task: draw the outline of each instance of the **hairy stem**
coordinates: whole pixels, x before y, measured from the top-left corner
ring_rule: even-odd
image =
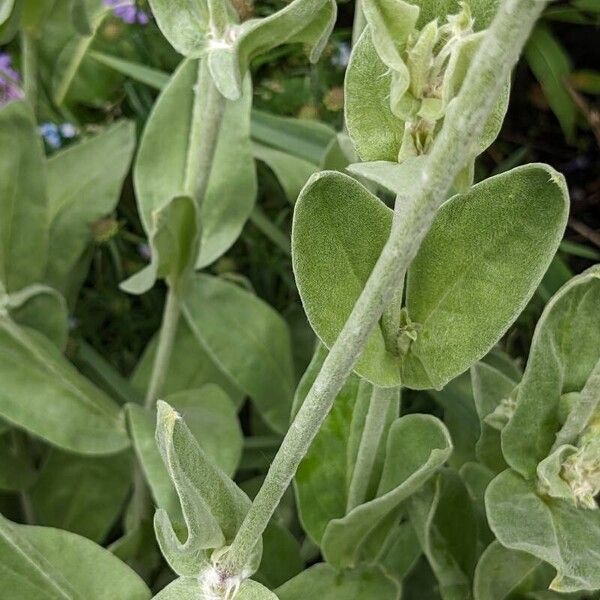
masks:
[[[346,511],[348,513],[367,499],[368,488],[383,434],[387,423],[390,407],[398,393],[397,388],[388,388],[374,387],[371,397],[368,411],[365,422],[348,492]]]
[[[241,574],[260,538],[341,388],[350,374],[368,339],[408,268],[458,173],[476,153],[476,144],[510,71],[515,64],[534,24],[546,4],[546,0],[504,0],[475,58],[459,94],[451,103],[441,131],[423,168],[421,180],[409,198],[397,199],[397,206],[402,203],[402,215],[396,210],[389,238],[351,314],[323,364],[322,368],[289,430],[249,511],[232,544],[219,565],[224,572]]]
[[[152,408],[162,392],[168,371],[171,356],[178,323],[181,312],[179,294],[176,286],[168,288],[163,314],[156,353],[154,359],[152,371],[149,384],[146,395],[145,404],[146,408]]]

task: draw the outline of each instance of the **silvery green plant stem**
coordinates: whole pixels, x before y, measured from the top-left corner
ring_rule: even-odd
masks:
[[[200,207],[207,190],[223,118],[226,100],[218,91],[210,76],[205,61],[198,61],[198,75],[194,91],[195,96],[186,170],[185,189]],[[162,392],[169,366],[174,341],[181,312],[180,303],[180,289],[186,282],[172,282],[169,287],[165,303],[158,344],[145,401],[146,408],[152,408]],[[207,89],[203,92],[201,88],[204,84]]]
[[[157,347],[150,379],[146,395],[145,404],[146,408],[152,408],[162,392],[168,371],[171,356],[178,323],[181,312],[180,303],[180,299],[177,286],[170,286],[167,293]]]
[[[371,476],[386,423],[390,406],[397,393],[395,388],[388,388],[374,387],[372,392],[368,411],[365,422],[348,492],[346,511],[348,513],[367,499],[367,494]]]
[[[475,146],[510,71],[516,63],[533,26],[547,2],[538,0],[504,0],[475,57],[460,93],[451,103],[441,131],[423,168],[421,179],[410,197],[397,199],[395,216],[389,238],[351,314],[323,364],[322,368],[289,430],[248,513],[228,551],[216,565],[223,573],[238,574],[242,572],[306,452],[331,408],[337,394],[350,374],[367,340],[404,276],[458,173],[475,154]]]

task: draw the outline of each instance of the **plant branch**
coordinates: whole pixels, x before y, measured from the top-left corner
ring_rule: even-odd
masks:
[[[168,288],[163,314],[156,353],[154,359],[152,371],[145,400],[145,404],[146,408],[152,408],[162,392],[168,371],[169,365],[174,343],[178,323],[181,312],[179,293],[176,286]]]
[[[374,387],[371,397],[364,428],[362,433],[358,452],[349,487],[346,511],[348,513],[367,499],[367,494],[370,481],[377,454],[387,421],[388,412],[392,403],[397,396],[397,388],[388,388]]]
[[[546,0],[504,0],[477,53],[459,95],[451,103],[441,131],[423,168],[419,187],[409,197],[398,199],[390,236],[351,314],[323,364],[322,368],[289,430],[249,511],[228,551],[217,566],[225,573],[242,573],[254,549],[322,423],[329,412],[337,394],[350,374],[368,339],[408,268],[458,173],[476,153],[476,141],[480,138],[487,120],[509,74],[515,64],[535,22],[546,4]]]

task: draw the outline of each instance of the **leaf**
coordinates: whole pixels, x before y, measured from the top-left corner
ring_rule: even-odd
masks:
[[[302,188],[306,182],[318,169],[317,165],[296,157],[291,154],[254,142],[252,146],[255,159],[262,161],[273,171],[284,191],[289,202],[294,204]]]
[[[300,543],[288,529],[277,521],[272,520],[263,534],[263,554],[259,569],[253,576],[255,580],[271,589],[279,586],[304,570],[304,562],[301,555]]]
[[[156,434],[159,450],[179,497],[188,532],[187,540],[181,544],[166,512],[159,508],[155,516],[155,527],[160,547],[165,557],[175,572],[183,576],[198,576],[209,564],[206,549],[219,549],[231,543],[249,508],[250,501],[231,479],[212,462],[185,424],[182,417],[165,402],[159,401],[157,407],[157,429]],[[260,563],[260,546],[252,559],[252,563]]]
[[[81,36],[78,30],[74,35],[69,33],[68,41],[61,48],[57,58],[53,57],[56,61],[52,73],[51,84],[52,98],[55,104],[60,106],[65,103],[74,84],[87,52],[92,44],[99,27],[110,12],[110,8],[102,4],[98,4],[92,12],[87,14],[87,26],[90,31],[89,35]]]
[[[365,17],[370,26],[371,36],[378,55],[388,67],[397,71],[406,68],[399,52],[407,42],[410,35],[414,31],[419,14],[419,9],[413,5],[402,0],[364,0],[363,7]]]
[[[337,3],[333,0],[294,0],[286,6],[266,17],[247,20],[234,28],[228,39],[226,35],[209,49],[208,62],[212,78],[222,95],[233,100],[237,99],[241,93],[241,83],[246,75],[251,59],[283,44],[302,43],[309,47],[309,57],[312,62],[316,62],[324,48],[335,23],[337,12]]]
[[[572,70],[571,59],[564,48],[546,25],[538,24],[534,29],[524,50],[525,57],[536,78],[540,83],[550,106],[558,119],[567,139],[572,140],[574,136],[578,112],[576,104],[567,90],[566,83]]]
[[[474,582],[474,600],[503,600],[509,597],[540,565],[540,560],[529,554],[504,548],[496,540],[486,548],[479,561],[476,568]]]
[[[53,449],[42,467],[39,478],[31,491],[31,498],[37,520],[40,525],[50,526],[73,532],[99,543],[103,542],[120,514],[130,489],[133,465],[130,453],[121,453],[104,457],[77,456]]]
[[[344,385],[338,394],[332,408],[299,466],[294,479],[294,483],[299,515],[303,528],[315,543],[320,544],[327,525],[333,519],[343,517],[346,511],[347,487],[351,473],[349,468],[351,427],[358,400],[359,386],[359,378],[352,375]],[[307,370],[298,387],[294,401],[294,415],[298,411],[323,364],[327,351],[323,346],[319,345]]]
[[[166,400],[183,417],[193,436],[212,462],[231,477],[235,472],[241,456],[242,446],[242,434],[237,418],[235,407],[230,399],[222,389],[213,384],[207,384],[199,389],[186,390],[164,396]],[[182,517],[175,489],[170,481],[169,474],[163,463],[155,439],[154,432],[156,419],[151,412],[135,404],[128,404],[127,411],[132,441],[157,506],[166,510],[173,521],[183,523]]]
[[[465,600],[471,597],[471,577],[475,567],[477,535],[477,525],[472,504],[466,489],[459,476],[454,471],[443,470],[434,481],[430,481],[421,491],[411,498],[408,505],[410,518],[429,563],[438,581],[440,594],[444,600]]]
[[[7,306],[9,315],[17,323],[34,329],[43,334],[62,351],[66,346],[68,335],[68,312],[66,302],[62,295],[54,289],[44,285],[33,284],[7,296]]]
[[[153,600],[212,600],[215,596],[209,591],[204,591],[197,578],[178,578],[161,591]],[[235,596],[235,600],[278,600],[276,596],[266,588],[257,582],[250,580],[245,580],[241,585]]]
[[[404,135],[404,123],[391,112],[389,97],[391,82],[391,75],[387,67],[378,56],[372,40],[372,35],[369,27],[367,27],[354,47],[347,70],[345,81],[345,115],[348,132],[359,156],[364,161],[374,161],[381,160],[397,162],[399,149]]]
[[[446,16],[458,13],[461,9],[459,0],[406,0],[420,8],[418,27],[422,27],[426,24],[435,19],[443,20]],[[488,27],[496,13],[499,0],[469,0],[468,5],[474,19],[474,27],[477,32]]]
[[[237,407],[241,406],[244,394],[219,367],[202,344],[197,339],[183,318],[179,320],[167,376],[163,389],[163,395],[167,396],[181,391],[199,388],[209,383],[215,384],[224,390]],[[131,381],[134,387],[142,393],[147,389],[156,351],[157,339],[155,335],[148,344],[134,371]]]
[[[7,22],[13,10],[15,4],[15,0],[0,0],[0,26]]]
[[[479,362],[471,367],[471,379],[475,404],[480,421],[481,434],[477,443],[477,457],[479,461],[497,473],[506,468],[506,463],[502,454],[500,432],[488,424],[486,420],[497,408],[503,400],[508,400],[517,383],[493,367],[483,362]]]
[[[126,598],[130,600],[149,600],[151,594],[142,579],[133,571],[109,552],[91,541],[72,533],[57,529],[14,524],[0,515],[0,558],[3,576],[3,593],[13,600],[52,600],[60,598],[111,600],[115,598]]]
[[[507,470],[496,477],[489,486],[486,493],[486,505],[490,526],[503,546],[530,554],[549,563],[558,571],[550,587],[558,592],[571,592],[581,590],[591,590],[600,588],[600,575],[595,554],[589,550],[600,546],[600,511],[579,509],[567,502],[547,497],[542,499],[536,492],[535,483],[525,480],[513,471]]]
[[[11,150],[3,151],[0,163],[0,213],[2,217],[0,224],[0,279],[8,292],[16,291],[30,284],[41,282],[47,256],[48,234],[47,200],[45,189],[45,172],[43,150],[32,112],[28,104],[24,102],[11,102],[0,109],[0,147]]]
[[[600,357],[600,313],[597,309],[600,302],[600,268],[596,266],[573,278],[548,302],[539,320],[534,333],[526,369],[519,387],[515,413],[502,432],[502,448],[506,459],[510,466],[527,478],[534,477],[538,463],[548,455],[555,441],[555,436],[561,427],[558,408],[561,394],[581,391]]]
[[[71,0],[71,15],[74,27],[80,35],[85,36],[92,34],[92,29],[87,12],[85,0]]]
[[[146,234],[152,235],[154,214],[165,206],[172,198],[182,195],[191,196],[190,182],[194,177],[188,170],[199,161],[192,154],[198,146],[189,139],[193,121],[195,85],[199,91],[199,108],[206,100],[208,77],[198,61],[186,60],[177,70],[157,100],[142,136],[134,170],[134,179],[140,215]],[[226,251],[238,237],[253,208],[256,194],[256,178],[249,137],[251,92],[249,78],[245,85],[243,97],[235,102],[227,102],[205,197],[200,207],[200,219],[202,230],[202,244],[196,267],[200,268],[212,263]]]
[[[118,406],[107,396],[78,373],[53,344],[40,334],[18,326],[6,318],[0,317],[0,347],[2,354],[0,365],[0,377],[3,383],[0,389],[0,414],[11,422],[63,449],[84,454],[109,454],[125,449],[129,444],[124,428]]]
[[[386,600],[398,600],[400,588],[377,567],[362,567],[358,569],[340,571],[325,563],[321,563],[311,567],[276,590],[277,598],[281,600],[303,600],[308,597],[317,597],[321,600],[365,600],[369,599]]]
[[[408,317],[417,329],[416,340],[410,343],[403,357],[388,351],[383,323],[373,331],[355,367],[356,373],[381,386],[404,385],[413,389],[440,388],[488,352],[516,318],[533,294],[558,246],[566,222],[567,200],[563,179],[547,166],[530,165],[493,177],[475,186],[465,194],[455,196],[443,205],[408,272],[406,303]],[[384,204],[357,182],[339,173],[325,172],[314,176],[304,189],[296,205],[292,235],[293,266],[298,287],[309,322],[324,344],[330,347],[343,327],[389,235],[392,213]]]
[[[154,68],[135,62],[123,59],[119,57],[93,50],[87,53],[88,57],[134,80],[160,91],[167,86],[170,78],[169,74]]]
[[[322,542],[323,553],[328,562],[339,567],[351,567],[356,566],[361,546],[381,521],[385,519],[432,477],[448,458],[452,450],[452,444],[449,434],[441,422],[431,415],[414,415],[403,416],[396,420],[389,431],[385,462],[376,498],[357,507],[341,519],[334,519],[327,526]]]
[[[23,455],[22,451],[14,442],[14,432],[8,431],[0,431],[0,490],[5,491],[19,491],[29,488],[36,481],[37,473],[31,463],[29,457]]]
[[[200,342],[208,351],[218,366],[242,389],[250,396],[262,418],[276,431],[283,432],[287,428],[294,385],[294,373],[288,325],[271,307],[250,293],[231,283],[205,275],[198,275],[189,282],[183,301],[183,312],[188,324]]]
[[[166,205],[152,214],[152,229],[150,233],[151,261],[149,265],[123,282],[119,285],[124,291],[134,294],[142,294],[150,290],[158,278],[165,279],[170,287],[176,286],[179,281],[184,279],[192,273],[200,245],[200,227],[196,204],[189,196],[179,196],[174,198]]]
[[[135,145],[134,123],[127,121],[122,121],[91,137],[87,138],[53,155],[47,162],[47,185],[49,210],[50,236],[46,277],[49,284],[68,296],[75,296],[78,288],[73,286],[82,282],[73,282],[73,272],[87,249],[93,241],[92,225],[101,218],[111,213],[117,205],[124,179],[128,172]]]
[[[255,109],[252,109],[251,130],[252,138],[260,143],[293,155],[308,162],[317,165],[321,164],[331,143],[336,137],[336,133],[333,128],[321,122],[288,117],[284,117]]]

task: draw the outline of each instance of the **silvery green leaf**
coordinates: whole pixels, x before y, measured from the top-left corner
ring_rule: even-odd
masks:
[[[80,456],[52,449],[43,465],[38,479],[31,491],[31,499],[38,524],[54,527],[73,532],[99,543],[103,542],[117,520],[129,492],[132,481],[133,465],[131,453],[120,453],[109,456],[95,457]]]
[[[476,445],[480,429],[472,391],[470,379],[467,373],[463,373],[449,382],[440,390],[429,390],[428,393],[443,410],[443,421],[449,431],[453,446],[453,452],[449,459],[449,465],[457,470],[466,462],[476,460]]]
[[[327,525],[333,519],[343,517],[346,511],[347,489],[351,472],[349,465],[353,463],[352,454],[351,430],[358,403],[359,387],[359,378],[353,374],[341,389],[328,416],[325,420],[298,469],[295,476],[294,483],[300,519],[304,529],[315,543],[320,544]],[[327,355],[327,351],[320,343],[311,362],[298,387],[294,401],[294,414],[299,410]],[[370,392],[366,398],[370,400]],[[357,442],[361,442],[359,434]],[[322,460],[325,455],[328,460]]]
[[[8,429],[0,432],[0,490],[5,491],[17,491],[29,488],[36,481],[37,473],[32,463],[31,457],[27,456],[23,450],[16,442],[15,437],[15,432]]]
[[[171,45],[183,56],[195,58],[202,56],[206,49],[208,41],[210,22],[210,17],[206,0],[149,0],[153,14],[160,29]]]
[[[387,576],[401,584],[413,569],[422,553],[420,545],[409,519],[399,523],[397,522],[392,526],[385,540],[383,547],[373,548],[371,555],[376,557],[377,565],[384,571]],[[377,536],[373,536],[373,540],[381,540]],[[384,521],[385,526],[389,527],[389,523]]]
[[[420,8],[418,27],[422,27],[436,18],[441,21],[449,15],[457,14],[461,10],[460,0],[406,0]],[[468,0],[468,5],[474,21],[474,28],[477,32],[488,27],[496,13],[499,0]]]
[[[72,533],[53,528],[19,525],[8,520],[0,515],[0,561],[2,565],[2,594],[13,600],[52,600],[60,598],[92,598],[96,600],[112,600],[116,598],[126,598],[130,600],[150,600],[151,593],[141,578],[132,570],[109,552],[87,539]]]
[[[135,128],[132,122],[122,121],[53,155],[47,162],[47,184],[49,220],[49,244],[46,280],[70,300],[76,295],[79,287],[84,282],[74,280],[73,273],[85,252],[93,241],[92,224],[111,213],[117,205],[124,179],[128,172],[135,145]]]
[[[200,388],[182,391],[164,396],[166,400],[183,417],[193,436],[214,464],[230,476],[234,474],[241,456],[242,446],[242,435],[234,405],[226,393],[215,384],[207,384]],[[157,506],[165,510],[175,525],[183,526],[184,522],[176,492],[162,460],[154,435],[156,418],[151,412],[136,404],[128,404],[127,411],[132,442]]]
[[[196,389],[210,383],[215,384],[224,390],[238,408],[242,405],[244,394],[221,369],[205,348],[197,339],[184,319],[180,319],[177,329],[168,373],[163,389],[163,396],[190,389]],[[135,369],[131,379],[133,386],[142,393],[147,389],[156,351],[157,337],[155,336],[149,343]]]
[[[489,486],[486,493],[486,504],[489,523],[500,543],[507,548],[528,553],[551,564],[558,571],[549,588],[559,592],[571,592],[581,590],[592,590],[600,588],[600,574],[595,553],[591,549],[600,547],[600,511],[580,509],[565,501],[539,495],[534,482],[525,480],[516,472],[508,469],[496,477]]]
[[[385,461],[377,494],[374,499],[357,507],[341,518],[332,520],[325,530],[322,542],[323,553],[329,563],[339,567],[356,567],[362,545],[373,532],[379,523],[395,512],[402,503],[424,485],[447,460],[452,450],[452,443],[449,435],[443,424],[433,416],[413,414],[402,417],[395,421],[389,431]]]
[[[196,578],[189,578],[181,577],[171,583],[152,599],[155,600],[214,600],[215,594],[203,587],[201,582]],[[245,580],[240,586],[235,596],[235,600],[278,600],[278,597],[258,582],[250,580]]]
[[[71,92],[76,86],[77,77],[82,67],[87,52],[91,46],[100,27],[106,17],[110,14],[111,10],[108,6],[102,3],[93,3],[93,9],[87,12],[87,24],[89,28],[89,35],[82,35],[73,25],[69,3],[63,2],[62,10],[66,11],[71,22],[69,28],[64,27],[66,40],[61,44],[59,54],[52,57],[53,62],[53,69],[49,71],[51,75],[50,82],[52,99],[56,105],[62,105],[67,101],[73,99]],[[62,9],[58,6],[57,11]]]
[[[218,278],[205,275],[196,275],[186,288],[183,303],[183,312],[189,326],[216,363],[237,385],[249,395],[261,416],[270,427],[282,433],[288,425],[294,386],[294,373],[289,328],[281,316],[267,304],[252,294],[236,285]]]
[[[186,60],[179,67],[157,100],[142,136],[134,170],[134,179],[140,216],[146,233],[151,236],[154,230],[153,216],[175,197],[189,195],[194,191],[188,188],[194,178],[193,168],[199,161],[189,153],[196,147],[191,145],[189,133],[193,121],[195,89],[199,93],[200,106],[205,102],[210,78],[198,60]],[[256,191],[256,177],[249,136],[250,124],[251,84],[247,78],[242,98],[234,102],[227,102],[206,194],[201,204],[200,219],[202,234],[201,248],[196,267],[200,268],[211,263],[222,255],[238,237],[254,206]]]
[[[400,51],[405,45],[417,22],[419,11],[418,7],[402,0],[363,0],[362,7],[366,19],[370,27],[373,42],[378,55],[387,67],[396,71],[407,70],[406,66],[400,55]]]
[[[460,469],[459,474],[467,489],[471,498],[476,515],[478,528],[477,532],[479,544],[482,546],[489,545],[495,538],[489,527],[487,520],[484,498],[487,487],[497,473],[478,462],[466,462]]]
[[[2,153],[0,161],[0,212],[2,216],[0,223],[0,280],[9,293],[20,289],[30,284],[42,281],[47,258],[48,238],[48,204],[45,188],[45,170],[43,150],[29,103],[12,101],[0,109],[0,147],[8,149]],[[19,236],[12,233],[19,232]]]
[[[273,171],[284,191],[289,202],[294,204],[301,190],[311,175],[318,171],[317,165],[297,157],[290,153],[266,146],[257,142],[253,142],[252,146],[254,157],[267,165]]]
[[[165,402],[159,401],[157,407],[157,442],[163,460],[178,494],[188,533],[185,543],[180,541],[166,512],[162,509],[158,510],[155,517],[155,528],[161,549],[170,565],[180,576],[198,576],[208,564],[207,550],[220,549],[232,541],[250,505],[249,499],[225,473],[214,464],[185,424],[182,417]],[[252,560],[255,571],[260,559],[261,549],[257,548]]]
[[[477,445],[477,458],[485,465],[496,472],[500,472],[506,468],[506,463],[502,454],[500,431],[489,424],[488,419],[498,411],[499,407],[508,406],[515,387],[517,383],[498,370],[484,362],[479,362],[471,367],[471,379],[475,404],[480,421],[481,432]]]
[[[507,549],[494,540],[486,549],[480,558],[476,567],[473,587],[474,593],[474,600],[504,600],[512,595],[532,574],[539,567],[541,560],[528,553]]]
[[[68,336],[68,314],[66,302],[62,295],[54,289],[48,286],[39,284],[33,284],[9,295],[8,294],[6,307],[11,318],[18,323],[36,330],[43,334],[61,350],[65,348]]]
[[[345,84],[345,119],[349,134],[358,154],[363,161],[392,161],[397,162],[399,149],[401,145],[405,129],[404,122],[397,118],[391,111],[389,98],[391,82],[391,72],[378,56],[373,42],[370,27],[367,27],[354,47],[346,73]]]
[[[288,117],[284,117],[255,109],[252,109],[251,132],[253,139],[260,143],[291,154],[308,162],[318,165],[322,163],[329,147],[336,136],[336,132],[332,127],[321,122]]]
[[[350,570],[338,570],[326,563],[321,563],[311,567],[275,590],[278,600],[303,600],[309,597],[317,597],[321,600],[365,600],[369,599],[386,600],[395,600],[399,597],[400,589],[397,583],[387,577],[381,569],[375,566],[366,566]]]
[[[15,0],[0,0],[0,26],[7,22],[14,8]]]
[[[81,375],[46,337],[34,331],[17,325],[5,317],[0,317],[0,346],[4,358],[0,363],[0,377],[3,383],[0,389],[0,413],[4,418],[55,445],[67,450],[84,454],[109,454],[125,449],[129,443],[118,405]]]
[[[548,302],[538,323],[533,338],[526,369],[519,387],[515,413],[502,432],[502,448],[506,459],[512,468],[527,477],[534,477],[539,462],[547,457],[563,424],[559,421],[559,405],[561,397],[566,392],[581,391],[600,358],[600,313],[597,309],[600,302],[600,268],[596,266],[573,278]],[[582,419],[577,415],[578,426],[572,427],[575,423],[569,419],[569,434],[561,437],[561,444],[572,442],[590,416],[590,403],[583,403],[583,408],[587,415]]]
[[[142,294],[148,291],[154,284],[157,278],[164,278],[170,286],[176,285],[179,280],[190,274],[193,270],[200,246],[200,225],[198,217],[197,206],[189,196],[180,196],[174,198],[167,204],[152,214],[152,230],[150,234],[151,258],[150,264],[120,284],[123,290],[133,294]]]
[[[418,493],[411,497],[408,506],[409,515],[427,559],[438,581],[440,594],[444,600],[465,600],[471,598],[471,578],[475,567],[477,538],[477,524],[471,500],[461,479],[454,471],[442,470],[435,480],[428,482]]]
[[[456,195],[442,206],[408,273],[406,296],[406,310],[417,331],[416,340],[410,342],[404,357],[389,351],[383,324],[373,331],[355,368],[357,373],[380,386],[404,385],[416,389],[440,388],[488,352],[519,314],[533,294],[559,244],[565,226],[568,206],[564,179],[546,165],[529,165],[491,178],[475,186],[465,194]],[[350,313],[389,235],[392,213],[382,202],[359,183],[339,173],[325,172],[313,177],[305,187],[296,205],[292,235],[292,247],[294,271],[305,311],[313,329],[326,346],[333,344]],[[453,315],[450,327],[447,315]]]
[[[242,93],[242,82],[247,72],[250,61],[255,57],[283,44],[302,43],[310,47],[309,56],[312,63],[317,61],[325,45],[334,26],[337,13],[337,5],[335,0],[293,0],[288,5],[266,17],[251,19],[233,27],[223,35],[223,39],[214,40],[208,47],[208,62],[211,74],[216,86],[225,97],[234,100]]]
[[[426,160],[426,156],[416,156],[408,159],[400,163],[389,161],[379,161],[363,162],[352,164],[347,167],[347,171],[354,175],[364,178],[391,192],[396,195],[408,198],[420,185],[422,170]]]

